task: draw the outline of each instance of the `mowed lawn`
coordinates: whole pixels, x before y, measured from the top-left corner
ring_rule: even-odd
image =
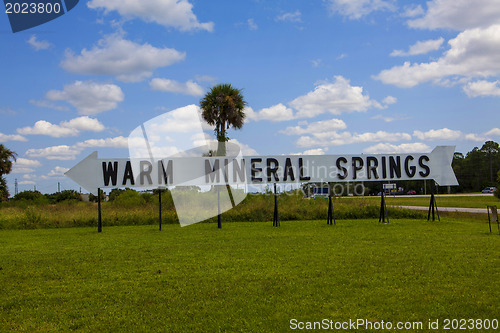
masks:
[[[325,221],[305,221],[283,222],[279,228],[272,227],[272,223],[225,223],[221,231],[213,224],[198,224],[183,228],[176,225],[166,225],[160,233],[155,226],[105,227],[99,235],[94,228],[76,228],[29,230],[0,230],[0,331],[19,330],[31,331],[74,330],[101,332],[144,331],[189,332],[197,331],[212,332],[220,331],[271,332],[290,331],[290,319],[302,321],[365,319],[372,321],[420,321],[427,323],[429,319],[464,318],[500,319],[500,234],[489,234],[487,223],[444,218],[441,222],[428,222],[424,220],[393,220],[386,226],[374,220],[339,220],[336,226],[328,226]]]

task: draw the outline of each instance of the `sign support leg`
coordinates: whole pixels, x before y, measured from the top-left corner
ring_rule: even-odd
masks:
[[[273,226],[278,227],[280,226],[279,215],[278,210],[277,191],[277,186],[275,182],[274,184],[274,201],[275,203],[274,207]]]
[[[385,200],[384,189],[383,189],[381,193],[381,204],[380,209],[379,222],[386,223],[389,223],[389,221],[387,209]],[[387,222],[386,221],[387,219]]]
[[[221,220],[221,216],[220,199],[220,189],[221,188],[217,187],[218,206],[218,228],[221,229],[222,227]]]
[[[435,221],[435,214],[437,214],[438,221],[440,221],[437,205],[434,193],[435,191],[435,184],[434,186],[431,182],[431,196],[429,209],[428,214],[428,221],[430,220],[430,216],[432,212],[432,221]]]
[[[159,231],[161,231],[162,225],[162,207],[161,198],[162,192],[163,191],[159,190]]]
[[[102,232],[102,224],[101,207],[101,190],[102,189],[98,188],[98,233]]]
[[[336,225],[336,221],[335,219],[333,205],[331,193],[331,188],[330,183],[328,183],[329,187],[329,193],[328,198],[329,202],[328,207],[328,212],[327,223],[328,225],[332,225],[332,224]]]

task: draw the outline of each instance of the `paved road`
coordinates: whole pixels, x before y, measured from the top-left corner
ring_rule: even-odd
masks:
[[[438,211],[460,212],[477,213],[482,213],[487,214],[487,209],[485,208],[468,208],[448,207],[438,207]],[[428,211],[428,207],[422,206],[393,206],[395,207],[406,208],[406,209],[421,210]]]

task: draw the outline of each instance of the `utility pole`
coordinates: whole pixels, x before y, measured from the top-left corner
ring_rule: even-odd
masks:
[[[58,182],[58,193],[61,192],[60,189],[60,182]]]
[[[19,194],[18,193],[18,182],[16,177],[15,182],[15,195]]]

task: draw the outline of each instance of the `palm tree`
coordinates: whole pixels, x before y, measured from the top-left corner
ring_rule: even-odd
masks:
[[[6,174],[10,173],[10,172],[12,168],[12,162],[17,160],[16,159],[17,154],[14,152],[8,149],[2,144],[0,144],[0,177]]]
[[[229,84],[219,84],[212,87],[200,102],[200,106],[202,110],[202,118],[210,125],[215,126],[214,130],[218,143],[217,156],[226,156],[226,147],[225,142],[229,140],[226,131],[230,128],[241,129],[244,123],[245,115],[244,110],[246,103],[242,95],[241,90],[233,87]]]
[[[12,169],[12,162],[16,160],[16,153],[8,149],[2,144],[0,144],[0,201],[5,200],[9,195],[7,185],[5,179],[3,175],[10,173]]]

